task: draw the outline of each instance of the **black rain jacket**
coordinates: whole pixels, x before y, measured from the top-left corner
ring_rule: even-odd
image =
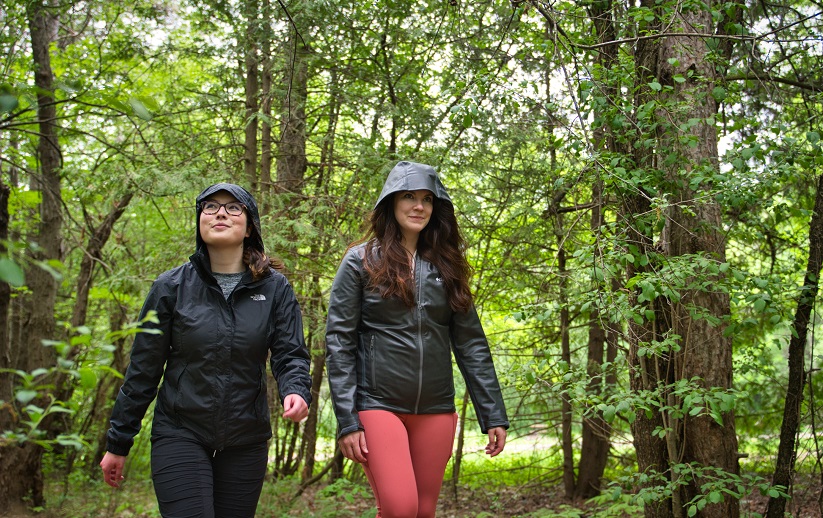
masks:
[[[419,257],[415,261],[416,306],[410,309],[398,298],[383,299],[377,291],[367,289],[368,281],[363,264],[365,243],[346,252],[334,280],[330,298],[326,330],[327,372],[338,428],[338,438],[363,428],[358,417],[358,411],[378,409],[399,413],[425,414],[455,412],[455,392],[452,365],[452,353],[468,388],[482,432],[494,427],[510,427],[487,340],[475,309],[465,313],[452,311],[439,272],[433,264]],[[429,189],[442,201],[451,202],[433,168],[409,162],[399,162],[391,172],[378,202],[397,191]]]
[[[309,357],[304,341],[301,312],[292,288],[284,276],[275,271],[255,281],[248,270],[227,300],[212,274],[206,248],[200,236],[198,224],[197,250],[186,264],[161,274],[152,285],[140,315],[141,321],[151,309],[156,312],[158,323],[145,323],[134,339],[129,367],[115,403],[107,436],[107,450],[117,455],[127,455],[150,403],[157,397],[151,437],[177,437],[193,439],[212,450],[264,441],[272,436],[267,398],[265,365],[268,354],[281,399],[295,393],[311,404]],[[256,227],[247,244],[262,249],[256,204],[250,194],[234,184],[218,184],[203,191],[197,200],[199,218],[201,201],[216,191],[225,190],[246,205],[250,221]]]

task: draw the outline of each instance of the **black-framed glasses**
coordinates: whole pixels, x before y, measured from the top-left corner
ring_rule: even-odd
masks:
[[[219,212],[220,208],[223,207],[228,215],[235,216],[240,216],[243,212],[245,207],[242,203],[238,202],[219,203],[215,201],[204,201],[201,206],[203,214],[213,215]]]

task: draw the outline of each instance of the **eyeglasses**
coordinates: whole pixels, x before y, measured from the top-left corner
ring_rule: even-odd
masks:
[[[229,202],[224,204],[213,201],[206,201],[202,203],[202,213],[209,215],[213,215],[219,212],[220,208],[224,207],[227,214],[233,216],[239,216],[243,213],[245,206],[239,202]]]

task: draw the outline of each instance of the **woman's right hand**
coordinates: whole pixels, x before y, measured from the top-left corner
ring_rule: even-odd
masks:
[[[338,441],[339,446],[343,456],[357,463],[365,463],[366,459],[365,455],[368,454],[368,449],[366,443],[365,433],[362,431],[357,431],[341,437]]]
[[[120,481],[124,479],[122,475],[126,457],[107,452],[101,461],[100,465],[103,472],[105,482],[112,487],[117,488],[120,486]]]

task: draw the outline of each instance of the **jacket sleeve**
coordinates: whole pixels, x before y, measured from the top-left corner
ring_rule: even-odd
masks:
[[[450,328],[452,346],[456,362],[464,379],[472,401],[482,433],[486,433],[489,428],[498,427],[508,428],[509,424],[499,383],[494,366],[489,346],[476,310],[473,306],[468,312],[453,312]]]
[[[282,283],[278,290],[277,302],[273,308],[274,340],[270,347],[270,363],[272,372],[278,385],[278,391],[282,402],[288,394],[296,394],[303,398],[309,406],[312,402],[310,368],[310,356],[304,338],[301,309],[291,286],[283,275],[277,275],[277,280]]]
[[[107,451],[119,455],[128,455],[135,437],[141,428],[142,420],[149,406],[156,396],[170,348],[171,332],[176,296],[176,291],[171,283],[162,275],[153,283],[140,313],[139,320],[143,321],[150,311],[156,312],[157,323],[145,322],[141,325],[141,331],[136,334],[133,343],[129,363],[123,384],[118,393],[110,420],[110,428],[107,433]]]
[[[358,330],[361,317],[362,282],[361,271],[362,265],[357,250],[349,250],[337,271],[331,290],[326,329],[326,364],[331,397],[338,425],[338,438],[358,430],[363,430],[356,408]]]

